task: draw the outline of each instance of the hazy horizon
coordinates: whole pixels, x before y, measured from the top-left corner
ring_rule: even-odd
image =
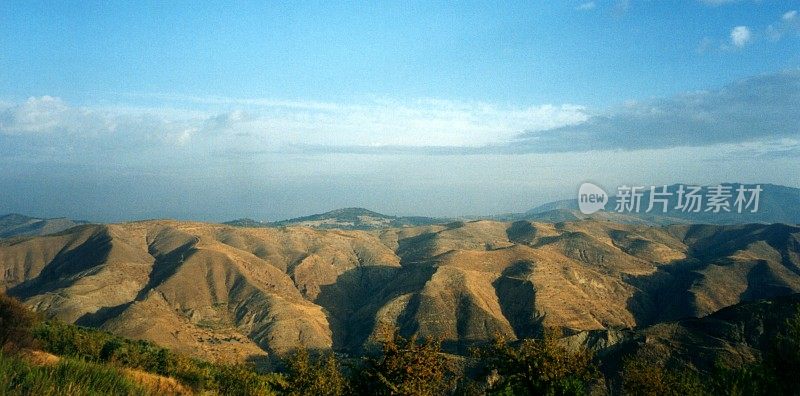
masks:
[[[346,207],[364,207],[384,214],[447,217],[522,212],[549,201],[573,198],[581,182],[590,181],[612,188],[619,185],[771,183],[800,188],[800,1],[777,2],[700,0],[676,4],[630,1],[571,1],[554,4],[469,4],[457,9],[408,1],[392,5],[295,3],[280,5],[167,3],[110,4],[5,2],[0,9],[0,212],[107,222],[155,218],[222,221],[245,217],[274,221]]]

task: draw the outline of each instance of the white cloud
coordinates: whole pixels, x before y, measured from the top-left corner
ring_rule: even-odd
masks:
[[[768,26],[766,30],[766,36],[773,41],[778,41],[788,34],[793,32],[800,33],[800,19],[796,10],[791,10],[784,13],[778,21]]]
[[[10,105],[4,110],[0,119],[0,131],[16,134],[35,133],[46,131],[59,126],[66,118],[73,117],[79,114],[70,111],[63,101],[58,98],[48,96],[44,96],[40,98],[31,97],[26,101],[16,106]]]
[[[162,147],[172,147],[187,143],[198,123],[196,114],[192,112],[185,113],[171,109],[146,109],[122,107],[83,107],[73,106],[60,98],[48,96],[32,97],[21,103],[7,105],[0,109],[0,140],[3,136],[16,138],[6,143],[19,145],[19,154],[33,156],[45,154],[54,157],[61,155],[91,155],[103,153],[108,154],[121,152],[134,153],[157,146]]]
[[[576,10],[583,11],[585,11],[592,10],[596,8],[596,3],[593,1],[590,1],[582,3],[576,7]]]
[[[737,26],[731,29],[727,40],[717,40],[721,43],[718,48],[724,51],[728,51],[742,48],[753,42],[758,38],[764,37],[774,42],[776,42],[788,35],[794,33],[800,35],[800,21],[797,10],[789,10],[780,15],[779,19],[763,28],[759,27],[752,29],[747,26]],[[704,38],[698,47],[697,53],[705,53],[710,47],[708,44],[712,41]]]
[[[752,41],[752,34],[750,30],[747,26],[736,26],[731,30],[730,34],[730,38],[731,42],[734,46],[738,48],[742,48]]]
[[[0,136],[27,136],[28,149],[66,147],[79,151],[105,150],[132,153],[143,150],[168,150],[175,147],[198,153],[230,150],[278,151],[300,147],[381,147],[392,146],[415,147],[477,147],[508,142],[521,131],[550,129],[580,123],[589,117],[583,107],[574,105],[519,106],[478,102],[465,102],[431,99],[408,100],[378,99],[360,103],[344,103],[258,99],[171,97],[161,99],[162,105],[157,108],[72,106],[61,99],[45,96],[0,108]]]
[[[508,150],[519,152],[537,152],[606,150],[623,149],[635,150],[653,148],[699,146],[739,143],[784,142],[788,139],[795,139],[800,128],[800,113],[796,111],[800,98],[800,69],[741,80],[718,90],[686,93],[675,97],[634,103],[604,115],[594,116],[584,123],[545,131],[524,133]]]
[[[70,158],[80,162],[88,158],[136,163],[156,160],[169,161],[177,158],[206,161],[224,155],[240,159],[254,153],[286,153],[307,154],[340,152],[382,154],[403,153],[426,154],[457,154],[551,152],[624,149],[629,150],[683,146],[697,146],[782,139],[796,135],[800,122],[796,107],[800,100],[800,69],[746,79],[714,91],[688,93],[670,98],[632,102],[604,114],[591,115],[584,107],[575,105],[516,106],[504,104],[427,99],[407,100],[377,99],[356,103],[315,102],[258,99],[172,97],[162,98],[158,108],[82,106],[78,107],[54,97],[32,98],[16,104],[0,104],[0,151],[18,156],[56,160]]]

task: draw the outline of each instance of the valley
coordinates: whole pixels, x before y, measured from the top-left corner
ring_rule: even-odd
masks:
[[[546,328],[557,328],[568,336],[586,331],[623,329],[706,315],[738,303],[800,292],[800,227],[781,224],[648,226],[589,220],[560,223],[473,221],[372,230],[330,230],[305,227],[247,228],[208,223],[158,220],[104,225],[83,225],[51,235],[0,240],[1,289],[48,317],[105,330],[128,337],[148,340],[184,353],[213,360],[258,361],[299,348],[359,353],[373,348],[394,332],[441,338],[444,350],[459,354],[500,334],[509,340],[537,336]]]

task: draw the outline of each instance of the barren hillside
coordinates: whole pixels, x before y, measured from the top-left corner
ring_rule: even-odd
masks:
[[[800,227],[779,224],[728,226],[683,225],[664,227],[624,225],[594,220],[553,224],[483,221],[369,231],[320,230],[303,227],[273,228],[245,228],[193,222],[151,221],[108,225],[84,225],[54,235],[0,241],[0,287],[37,310],[69,322],[104,328],[121,335],[143,339],[208,358],[254,359],[300,346],[358,351],[392,331],[440,337],[453,352],[500,333],[512,338],[536,335],[545,325],[570,331],[627,327],[705,315],[742,301],[800,292]]]

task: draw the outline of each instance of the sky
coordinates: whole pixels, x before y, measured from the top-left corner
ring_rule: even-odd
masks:
[[[273,221],[355,205],[394,215],[460,216],[520,212],[555,199],[572,198],[584,180],[605,186],[737,182],[800,185],[800,1],[749,0],[494,2],[437,3],[426,2],[59,2],[6,0],[0,3],[0,213],[15,212],[41,217],[65,217],[110,222],[152,218],[222,221],[244,217]]]

